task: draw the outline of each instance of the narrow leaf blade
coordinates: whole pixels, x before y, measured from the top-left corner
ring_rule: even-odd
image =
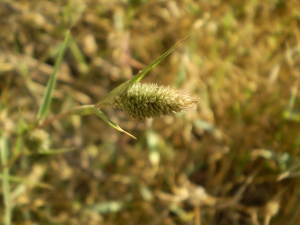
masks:
[[[94,106],[97,106],[95,107],[99,109],[102,107],[107,105],[111,105],[114,101],[116,97],[126,90],[129,86],[142,80],[147,73],[153,68],[157,65],[167,56],[179,45],[186,39],[189,35],[188,35],[178,42],[172,47],[167,51],[159,57],[144,69],[137,74],[137,75],[133,77],[129,80],[120,85],[113,90],[109,93],[100,101]]]
[[[149,65],[146,68],[139,72],[139,74],[132,78],[130,80],[129,84],[133,84],[137,82],[140,82],[148,72],[156,66],[167,56],[185,40],[189,35],[188,35],[178,42],[172,47],[158,58]]]
[[[11,209],[11,201],[10,194],[9,181],[9,177],[8,158],[9,149],[8,144],[8,140],[7,136],[3,134],[4,135],[0,136],[0,151],[1,165],[3,169],[3,173],[2,171],[3,177],[3,182],[2,186],[3,194],[3,203],[5,211],[4,216],[4,224],[6,225],[10,225],[11,223],[11,218],[12,214]]]
[[[65,51],[68,44],[69,40],[71,36],[70,33],[70,31],[67,31],[63,44],[62,44],[60,52],[58,57],[55,63],[54,69],[47,84],[46,90],[44,95],[43,98],[42,103],[39,109],[37,116],[37,120],[40,122],[42,122],[45,118],[49,110],[52,97],[53,90],[54,90],[56,82],[56,78],[57,72],[62,61],[63,55]]]
[[[110,120],[109,119],[102,111],[98,110],[95,107],[94,110],[95,108],[94,113],[107,123],[112,127],[117,130],[124,133],[133,138],[136,139],[136,137],[135,137],[129,133],[125,131],[120,127],[116,124]]]

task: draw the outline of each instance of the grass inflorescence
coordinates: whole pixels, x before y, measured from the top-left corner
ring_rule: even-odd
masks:
[[[155,118],[163,116],[174,115],[174,113],[178,113],[193,107],[198,102],[197,98],[191,96],[191,94],[186,91],[178,89],[173,88],[169,86],[158,85],[154,83],[136,83],[129,87],[127,91],[116,97],[115,102],[112,104],[115,108],[124,110],[130,116],[139,121],[143,121],[148,118]]]
[[[297,224],[300,219],[299,191],[300,139],[299,131],[300,113],[299,91],[300,75],[299,20],[300,2],[296,0],[274,1],[251,1],[139,0],[133,1],[115,0],[11,1],[0,1],[0,201],[0,224],[91,224],[196,225],[225,224],[270,225]],[[153,117],[160,117],[146,122],[143,130],[134,130],[135,122]],[[172,115],[197,105],[194,109],[177,116]],[[160,86],[149,82],[168,85]],[[114,110],[112,106],[124,110]]]

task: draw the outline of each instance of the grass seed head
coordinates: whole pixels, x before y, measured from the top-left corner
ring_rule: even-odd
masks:
[[[198,101],[198,99],[192,96],[187,92],[183,90],[176,89],[168,86],[159,86],[153,83],[135,83],[124,93],[117,97],[113,105],[115,108],[124,110],[130,116],[139,121],[142,121],[148,118],[154,118],[162,116],[171,115],[193,107]]]

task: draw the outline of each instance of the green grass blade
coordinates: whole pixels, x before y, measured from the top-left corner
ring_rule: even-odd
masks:
[[[81,106],[77,108],[73,109],[70,111],[70,115],[81,115],[79,116],[94,114],[95,112],[95,106],[93,105],[85,105]]]
[[[27,186],[35,186],[41,188],[50,189],[48,190],[53,190],[56,189],[52,186],[46,183],[40,182],[33,182],[32,180],[21,177],[15,176],[11,176],[10,174],[9,178],[8,178],[10,183],[21,183]],[[4,180],[4,176],[0,174],[0,180]]]
[[[74,38],[72,36],[69,48],[72,53],[72,54],[75,58],[78,66],[78,68],[80,72],[80,78],[84,78],[86,76],[89,69],[86,61],[84,56],[79,47]]]
[[[8,144],[8,140],[6,136],[4,135],[1,136],[0,144],[0,148],[1,162],[3,170],[3,195],[5,211],[4,220],[4,224],[6,225],[10,225],[11,223],[11,204],[10,199],[9,180],[9,169],[7,165],[8,165],[8,151],[9,153]]]
[[[95,105],[85,105],[80,107],[79,107],[68,112],[68,115],[82,115],[80,116],[86,115],[95,114],[107,123],[112,127],[117,130],[126,134],[135,139],[137,138],[135,137],[129,133],[125,131],[120,127],[116,124],[110,120],[109,119],[104,113],[96,108]]]
[[[179,45],[189,36],[186,36],[167,51],[154,61],[144,69],[141,71],[140,71],[138,75],[130,79],[130,80],[129,84],[133,84],[142,80],[145,75],[152,69],[157,65],[167,56]]]
[[[52,97],[52,94],[55,87],[56,82],[56,78],[57,72],[61,63],[62,59],[70,38],[71,37],[70,32],[71,31],[67,31],[63,44],[62,44],[60,52],[57,59],[55,63],[54,69],[48,82],[46,89],[46,91],[43,97],[42,103],[39,109],[37,116],[38,121],[40,121],[44,120],[49,110]]]
[[[61,154],[73,151],[76,149],[72,148],[62,148],[60,149],[50,149],[43,151],[39,151],[38,154],[41,155],[54,155]]]
[[[102,111],[98,110],[95,107],[94,109],[94,113],[107,123],[112,127],[117,130],[124,133],[133,138],[136,139],[136,137],[135,137],[129,133],[125,131],[120,127],[116,124],[110,120],[109,119]]]
[[[181,40],[172,47],[158,58],[149,65],[135,76],[129,80],[120,85],[113,90],[109,93],[100,101],[94,106],[99,109],[102,107],[107,105],[111,105],[114,101],[116,97],[117,96],[127,89],[129,86],[142,80],[145,75],[152,69],[157,65],[167,56],[179,45],[189,36],[187,36]]]

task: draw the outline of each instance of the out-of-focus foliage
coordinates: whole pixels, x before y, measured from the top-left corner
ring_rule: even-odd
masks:
[[[124,0],[14,1],[0,1],[0,151],[8,151],[0,171],[0,201],[5,202],[9,193],[13,224],[152,224],[215,224],[221,225],[296,224],[300,219],[299,177],[300,173],[300,106],[299,99],[300,59],[300,2],[296,0],[239,1],[171,0]],[[163,61],[148,74],[145,81],[168,85],[189,91],[199,98],[197,108],[175,116],[148,120],[141,125],[121,111],[109,107],[102,109],[110,119],[138,138],[134,140],[110,127],[96,116],[79,117],[75,116],[56,121],[34,133],[21,134],[23,128],[34,122],[66,32],[71,27],[72,38],[57,75],[57,83],[53,95],[50,117],[78,106],[97,102],[115,87],[135,75],[186,35],[192,34]],[[4,215],[5,207],[0,207],[0,220]],[[9,191],[4,187],[9,180]]]

